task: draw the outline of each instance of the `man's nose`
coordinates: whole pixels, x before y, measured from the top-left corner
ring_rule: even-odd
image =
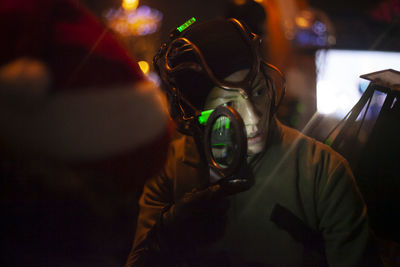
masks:
[[[245,125],[247,126],[245,127],[252,125],[257,125],[260,119],[260,116],[254,106],[249,100],[245,100],[242,107],[242,112],[240,112],[241,115]]]

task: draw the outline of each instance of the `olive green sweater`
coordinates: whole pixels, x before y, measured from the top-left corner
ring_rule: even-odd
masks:
[[[281,124],[277,120],[272,123],[273,132],[270,136],[269,145],[252,168],[255,178],[255,184],[249,190],[230,197],[230,205],[225,233],[219,240],[199,251],[210,253],[220,252],[245,265],[252,263],[276,266],[319,266],[326,263],[331,266],[374,266],[379,263],[373,235],[369,230],[366,207],[360,194],[349,166],[345,159],[329,147],[292,129]],[[181,136],[172,143],[168,160],[163,173],[146,184],[140,202],[140,211],[133,249],[128,262],[133,263],[142,256],[144,243],[149,242],[149,232],[157,223],[160,217],[161,210],[194,188],[204,186],[208,181],[208,169],[200,159],[193,139],[187,136]]]

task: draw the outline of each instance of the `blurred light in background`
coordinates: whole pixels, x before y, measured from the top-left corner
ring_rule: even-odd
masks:
[[[239,5],[244,5],[246,2],[246,0],[234,0],[234,4]]]
[[[139,61],[138,64],[140,68],[144,74],[148,74],[149,72],[150,67],[148,62],[146,61]]]
[[[157,86],[161,86],[161,81],[159,77],[156,73],[152,72],[150,72],[147,74],[147,78],[151,81],[154,82]]]
[[[297,13],[293,20],[286,20],[284,24],[285,34],[286,39],[290,40],[294,46],[294,47],[302,49],[315,49],[326,48],[330,47],[336,43],[336,40],[333,26],[330,20],[326,14],[322,11],[317,9],[312,8],[304,9]]]
[[[300,28],[305,28],[310,27],[309,19],[308,21],[305,17],[301,17],[299,16],[295,18],[296,25]]]
[[[316,55],[317,79],[317,83],[316,87],[317,93],[317,112],[328,115],[340,119],[344,117],[358,101],[370,82],[366,80],[359,78],[360,75],[391,68],[391,69],[400,70],[400,52],[367,51],[355,50],[319,50]],[[384,100],[381,97],[377,102]],[[380,105],[383,103],[375,103]]]
[[[122,6],[116,9],[110,9],[106,12],[105,17],[107,23],[110,28],[116,32],[134,57],[138,60],[138,64],[141,70],[146,76],[146,78],[154,82],[158,85],[160,84],[160,80],[156,73],[152,72],[152,67],[149,63],[152,59],[159,47],[159,36],[163,15],[160,11],[156,10],[144,5],[139,6],[139,0],[123,0],[121,5]]]
[[[122,5],[123,9],[128,10],[134,10],[138,7],[139,1],[137,0],[123,0]]]
[[[141,6],[137,8],[133,8],[135,3],[138,4],[138,1],[124,1],[129,8],[125,9],[124,5],[123,8],[115,9],[111,9],[107,12],[105,16],[108,22],[109,27],[124,36],[142,36],[151,34],[155,32],[159,29],[163,16],[161,12],[157,10],[151,8],[147,6]]]

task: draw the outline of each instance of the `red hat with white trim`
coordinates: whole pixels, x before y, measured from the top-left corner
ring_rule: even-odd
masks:
[[[0,34],[8,38],[0,43],[0,153],[21,157],[42,157],[69,163],[88,164],[114,169],[116,163],[120,163],[120,170],[130,162],[133,167],[149,167],[142,175],[150,175],[155,165],[161,165],[166,151],[169,135],[168,129],[170,124],[163,95],[156,85],[146,80],[135,62],[109,31],[104,28],[90,13],[75,1],[67,0],[11,0],[0,3],[0,19],[1,23]],[[151,162],[143,164],[147,160]]]

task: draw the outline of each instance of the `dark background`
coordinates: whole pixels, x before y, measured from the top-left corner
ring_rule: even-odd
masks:
[[[96,187],[92,180],[86,190],[72,194],[68,191],[50,189],[39,182],[43,178],[34,179],[43,174],[37,164],[33,169],[28,166],[20,166],[15,162],[9,164],[0,160],[2,175],[10,180],[2,182],[9,182],[13,187],[13,178],[18,184],[19,175],[28,176],[25,185],[27,189],[23,196],[12,196],[26,200],[19,206],[24,210],[29,210],[33,212],[19,217],[7,231],[8,244],[2,248],[0,265],[4,266],[4,259],[11,257],[17,262],[16,266],[26,265],[31,266],[122,266],[130,250],[136,225],[137,207],[136,202],[140,193],[139,189],[127,195],[107,188],[102,188],[101,183]],[[399,1],[393,0],[377,1],[345,0],[327,1],[309,0],[308,5],[325,11],[335,27],[336,43],[334,48],[372,50],[400,51]],[[228,0],[142,0],[139,5],[147,5],[163,12],[163,20],[160,31],[151,38],[151,47],[157,47],[163,41],[167,40],[169,31],[193,16],[202,20],[225,16]],[[77,0],[85,3],[100,19],[104,19],[103,14],[107,8],[120,5],[120,0]],[[309,52],[295,55],[298,62],[310,67],[309,75],[312,84],[316,70],[312,68],[313,54]],[[316,108],[312,100],[315,95],[314,87],[310,86],[311,101],[304,103],[310,109],[302,121],[307,121]],[[292,102],[289,89],[288,100],[283,107],[290,113],[295,112],[296,99]],[[285,114],[281,117],[285,123],[300,129],[304,124],[291,125],[290,115]],[[12,237],[25,232],[23,247]],[[28,202],[35,197],[32,192],[41,196],[41,202]],[[1,207],[10,214],[18,213],[18,210]],[[147,56],[138,52],[135,56],[139,59]],[[11,192],[2,192],[2,197],[6,196]],[[12,175],[7,175],[7,169],[11,170]],[[17,174],[11,169],[18,169]],[[374,10],[378,15],[373,16]],[[149,53],[154,55],[155,50]]]

